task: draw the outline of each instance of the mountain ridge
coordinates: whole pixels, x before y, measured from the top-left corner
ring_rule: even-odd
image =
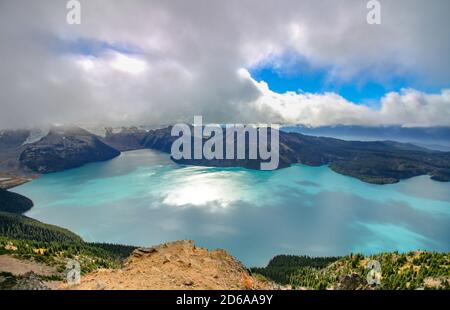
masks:
[[[348,141],[332,138],[308,136],[297,133],[287,133],[280,130],[280,163],[278,168],[288,167],[292,164],[304,164],[312,166],[329,165],[332,170],[338,173],[358,178],[362,181],[377,184],[391,184],[411,177],[429,174],[433,180],[446,182],[450,181],[450,153],[430,150],[392,141],[375,141],[371,142],[353,141]],[[170,153],[171,144],[179,137],[171,137],[171,127],[153,130],[144,133],[138,130],[136,134],[145,135],[141,142],[141,148],[155,149],[166,153]],[[235,159],[229,160],[183,159],[175,161],[181,164],[193,165],[227,167],[241,167],[258,170],[261,160],[243,160]],[[245,148],[248,153],[248,141]],[[108,143],[107,137],[103,142]]]
[[[334,138],[309,136],[298,133],[279,131],[280,149],[279,168],[286,168],[293,164],[303,164],[313,166],[329,165],[334,172],[357,178],[364,182],[376,184],[389,184],[399,182],[400,180],[422,175],[428,175],[435,181],[450,182],[450,152],[433,151],[413,145],[391,141],[347,141]],[[0,150],[3,160],[0,164],[0,171],[8,170],[2,163],[6,162],[24,173],[46,173],[60,171],[81,166],[86,163],[107,160],[119,155],[123,151],[142,149],[153,149],[170,154],[172,144],[178,137],[171,137],[171,126],[147,131],[137,127],[124,128],[118,132],[108,128],[104,137],[98,136],[78,127],[57,127],[50,129],[49,133],[37,141],[23,145],[19,143],[27,138],[23,132],[18,132],[16,141],[10,137],[4,143],[0,137],[0,145],[9,145]],[[204,159],[173,160],[179,164],[224,167],[241,167],[251,169],[259,169],[262,159],[250,160],[242,159],[210,160]],[[245,147],[248,153],[249,144],[247,140]]]
[[[47,173],[60,171],[81,166],[87,163],[109,160],[119,155],[121,152],[110,146],[105,144],[94,135],[85,130],[75,127],[70,127],[66,128],[52,128],[48,135],[33,143],[26,145],[19,157],[20,164],[37,173]]]

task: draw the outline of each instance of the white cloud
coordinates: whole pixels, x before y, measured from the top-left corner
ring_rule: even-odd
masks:
[[[137,57],[130,56],[124,55],[120,53],[113,53],[112,59],[110,61],[109,65],[114,69],[131,74],[139,74],[145,72],[148,68],[146,61]]]
[[[361,79],[371,76],[380,79],[393,73],[416,74],[424,81],[446,86],[450,80],[450,64],[448,60],[450,20],[446,17],[450,4],[447,0],[424,1],[414,0],[385,1],[382,8],[383,24],[375,27],[366,24],[365,1],[303,0],[238,0],[220,1],[96,0],[82,1],[82,25],[67,25],[65,1],[3,0],[0,5],[0,128],[52,123],[165,124],[181,121],[192,121],[195,114],[202,114],[205,122],[258,122],[277,121],[304,122],[311,125],[340,123],[357,124],[390,123],[428,125],[450,125],[448,90],[433,96],[408,89],[400,94],[386,94],[380,110],[356,105],[334,94],[275,94],[238,72],[239,68],[246,68],[293,49],[313,65],[332,67],[330,81]],[[93,56],[78,50],[68,51],[61,48],[78,39],[94,42],[99,44],[137,47],[136,53],[110,49]]]
[[[388,94],[381,99],[381,105],[379,109],[353,103],[334,93],[317,94],[288,92],[281,94],[271,91],[266,83],[254,81],[246,70],[240,70],[241,75],[251,80],[262,94],[252,105],[258,109],[267,110],[273,110],[274,115],[278,115],[279,121],[295,124],[302,124],[313,127],[342,124],[347,125],[366,125],[370,126],[381,125],[397,125],[425,127],[432,126],[450,126],[450,89],[445,89],[439,94],[427,94],[411,89],[405,89],[400,93],[393,92]]]
[[[392,123],[397,124],[399,123],[408,126],[450,126],[450,89],[443,89],[440,94],[427,94],[411,89],[406,89],[401,94],[397,93],[388,93],[382,100],[382,107],[378,114],[382,123]]]

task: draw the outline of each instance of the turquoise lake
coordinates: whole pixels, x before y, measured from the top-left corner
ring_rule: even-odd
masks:
[[[147,246],[182,239],[193,239],[199,247],[224,248],[248,266],[264,266],[270,258],[278,254],[291,254],[320,256],[341,255],[358,252],[366,254],[388,251],[404,252],[416,249],[450,252],[450,183],[441,183],[430,180],[428,176],[417,177],[392,185],[370,185],[353,178],[336,174],[327,167],[311,167],[299,165],[276,171],[255,171],[238,168],[218,168],[183,166],[172,163],[167,154],[149,150],[126,152],[112,160],[58,173],[48,174],[13,190],[32,199],[36,205],[25,215],[33,218],[70,229],[88,241],[107,242]]]

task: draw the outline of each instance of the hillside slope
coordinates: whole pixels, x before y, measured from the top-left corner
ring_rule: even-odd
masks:
[[[354,254],[340,258],[336,257],[323,258],[319,257],[314,258],[303,256],[281,255],[272,259],[265,268],[252,268],[252,272],[262,275],[280,284],[289,285],[295,288],[318,289],[357,290],[371,290],[375,289],[400,290],[429,289],[450,289],[450,253],[439,253],[419,251],[415,251],[407,253],[384,253],[368,256],[364,256],[360,254]],[[368,267],[370,262],[378,261],[380,269],[376,274],[380,281],[378,285],[369,285],[367,279],[369,272],[373,272]]]
[[[136,247],[124,245],[99,243],[87,243],[80,237],[74,233],[64,228],[40,222],[22,215],[3,212],[0,212],[0,255],[3,254],[13,255],[24,258],[42,261],[52,264],[64,264],[64,258],[77,257],[80,262],[82,271],[90,271],[98,267],[115,266],[121,261],[129,256]],[[36,252],[33,249],[42,249]]]
[[[0,212],[6,212],[17,213],[21,214],[27,211],[33,207],[33,202],[28,198],[16,193],[10,192],[6,190],[0,188]]]
[[[8,213],[6,212],[0,212],[0,236],[2,236],[14,239],[29,240],[40,242],[72,242],[77,243],[83,241],[80,237],[66,229],[57,226],[46,224],[22,215]]]

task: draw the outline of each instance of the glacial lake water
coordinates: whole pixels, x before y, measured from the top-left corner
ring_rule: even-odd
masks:
[[[299,165],[276,171],[255,171],[238,168],[220,168],[180,166],[170,161],[169,155],[149,150],[126,152],[111,161],[91,164],[75,169],[45,175],[33,181],[18,187],[14,191],[31,198],[36,204],[26,215],[44,222],[68,228],[88,241],[107,242],[147,246],[182,239],[194,239],[197,245],[211,249],[224,248],[248,266],[263,266],[276,254],[289,254],[321,256],[327,255],[344,255],[357,252],[367,254],[385,251],[405,252],[416,249],[450,252],[450,183],[441,183],[430,180],[428,176],[412,178],[393,185],[371,185],[353,178],[336,174],[327,167],[311,167]]]

